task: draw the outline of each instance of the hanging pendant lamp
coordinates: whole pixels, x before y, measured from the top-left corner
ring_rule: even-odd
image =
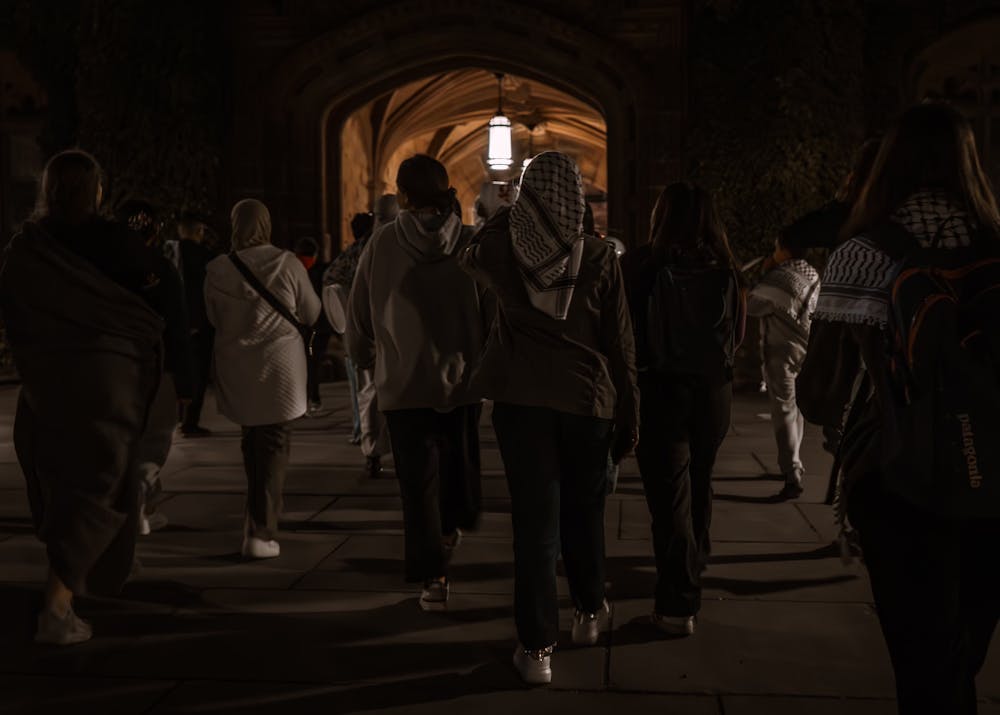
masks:
[[[487,162],[490,168],[494,170],[506,170],[513,164],[512,149],[512,127],[510,119],[504,115],[502,104],[502,86],[503,74],[496,73],[498,85],[498,109],[496,115],[492,117],[489,123],[489,138]]]

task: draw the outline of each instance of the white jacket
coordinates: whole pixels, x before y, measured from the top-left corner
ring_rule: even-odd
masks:
[[[255,426],[284,423],[302,416],[307,410],[307,365],[304,345],[298,330],[275,311],[243,278],[228,256],[221,256],[208,263],[205,288],[208,317],[215,329],[215,374],[219,412],[241,426]],[[303,265],[293,254],[270,245],[260,245],[238,251],[238,255],[271,292],[304,324],[313,325],[321,313],[321,304]]]

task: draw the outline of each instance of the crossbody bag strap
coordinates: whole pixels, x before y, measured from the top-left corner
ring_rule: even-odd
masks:
[[[239,257],[235,251],[229,254],[230,260],[246,281],[278,314],[295,327],[306,343],[307,351],[311,354],[313,348],[312,344],[314,333],[311,327],[305,325],[295,318],[291,310],[269,291],[263,283]]]

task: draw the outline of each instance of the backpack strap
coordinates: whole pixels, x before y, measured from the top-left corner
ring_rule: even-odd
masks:
[[[267,303],[283,318],[295,327],[302,337],[306,347],[307,354],[312,355],[315,332],[312,327],[306,325],[297,320],[289,308],[285,305],[270,291],[266,287],[234,250],[229,255],[230,260],[246,281],[258,294]]]

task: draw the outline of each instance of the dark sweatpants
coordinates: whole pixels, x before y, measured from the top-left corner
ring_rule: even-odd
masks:
[[[560,550],[575,608],[596,614],[604,600],[605,576],[604,512],[607,483],[607,461],[612,431],[612,421],[548,409],[499,403],[494,406],[493,419],[511,495],[515,566],[515,620],[521,645],[533,651],[555,644],[558,634],[558,609],[556,565]]]
[[[688,616],[697,614],[701,604],[701,573],[707,563],[711,547],[709,534],[712,511],[712,473],[717,453],[730,425],[732,394],[731,383],[711,384],[700,378],[684,376],[665,377],[642,372],[639,382],[641,394],[640,438],[636,456],[652,521],[651,527],[657,570],[655,611],[665,616]]]
[[[977,713],[975,678],[984,663],[993,633],[1000,618],[1000,519],[958,522],[933,517],[884,492],[874,483],[858,485],[850,503],[851,524],[858,530],[880,622],[894,668],[899,712],[903,715],[942,713],[969,715]]]
[[[291,429],[288,423],[242,428],[242,450],[248,485],[247,498],[248,534],[266,541],[275,538],[282,507],[282,494],[290,453]]]
[[[199,426],[211,370],[214,345],[214,330],[210,328],[203,328],[191,334],[191,347],[194,358],[195,368],[195,381],[194,393],[190,403],[184,408],[182,418],[182,428],[191,429]]]
[[[481,474],[478,426],[482,407],[477,403],[442,412],[431,409],[404,409],[385,412],[403,507],[405,539],[405,577],[407,581],[419,582],[447,575],[449,554],[442,543],[442,536],[454,533],[456,529],[473,529],[477,527],[481,504]]]

